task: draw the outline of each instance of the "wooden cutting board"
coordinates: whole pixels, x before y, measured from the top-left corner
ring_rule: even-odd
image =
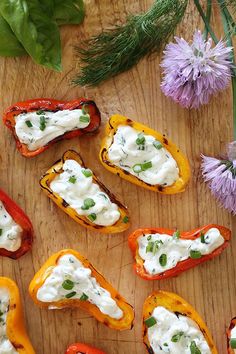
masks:
[[[111,0],[91,0],[86,2],[88,15],[83,26],[66,27],[62,28],[63,56],[63,70],[61,74],[46,70],[34,64],[30,58],[0,59],[1,97],[1,112],[12,103],[30,98],[47,97],[68,100],[84,96],[94,99],[101,111],[103,123],[99,133],[95,136],[61,142],[34,159],[25,159],[16,150],[14,141],[10,133],[1,122],[0,135],[0,185],[27,213],[33,222],[35,233],[35,238],[32,251],[17,261],[0,258],[1,275],[8,276],[16,280],[21,292],[28,331],[37,354],[62,354],[70,343],[77,341],[89,343],[101,348],[109,354],[144,354],[145,350],[142,343],[141,328],[141,313],[144,300],[155,288],[177,292],[194,306],[206,321],[218,346],[219,354],[226,353],[226,340],[225,331],[232,317],[236,315],[235,295],[236,291],[236,241],[234,237],[229,248],[218,258],[185,273],[174,279],[152,282],[145,281],[135,275],[132,268],[132,258],[127,245],[127,235],[138,227],[164,227],[188,230],[209,223],[217,223],[232,228],[233,219],[229,214],[218,206],[202,179],[199,167],[201,153],[214,156],[218,154],[226,141],[232,140],[232,105],[230,89],[213,99],[209,105],[197,111],[185,110],[163,96],[160,90],[161,75],[158,57],[145,58],[137,67],[96,88],[85,89],[71,86],[70,81],[76,73],[76,61],[72,48],[79,40],[97,32],[106,27],[122,22],[128,13],[144,10],[152,4],[152,0],[129,1]],[[185,193],[172,196],[163,196],[139,188],[113,175],[103,168],[99,162],[98,153],[104,125],[108,118],[112,113],[120,113],[146,124],[170,137],[188,156],[192,171],[192,179]],[[28,285],[34,274],[51,254],[63,248],[69,247],[78,250],[91,261],[134,307],[136,312],[135,325],[131,331],[115,332],[96,322],[91,316],[79,310],[67,310],[55,311],[39,310],[32,302],[28,294]],[[123,234],[111,235],[101,235],[87,230],[77,224],[65,214],[42,193],[39,186],[39,177],[69,148],[80,151],[86,163],[115,194],[129,207],[132,218],[132,225],[129,231]],[[195,29],[203,27],[193,4],[188,7],[184,20],[177,33],[190,40]],[[215,10],[213,15],[215,27],[222,36],[219,15]]]

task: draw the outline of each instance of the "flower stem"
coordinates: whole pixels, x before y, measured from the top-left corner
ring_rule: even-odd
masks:
[[[218,40],[210,25],[209,21],[206,16],[200,4],[199,0],[194,0],[195,5],[200,15],[201,16],[207,30],[210,34],[212,39],[213,39],[214,43],[217,44],[218,42]]]
[[[208,24],[210,24],[212,9],[212,0],[207,0],[207,4],[206,19]],[[205,40],[207,40],[208,34],[209,32],[205,24],[204,35],[203,33]]]

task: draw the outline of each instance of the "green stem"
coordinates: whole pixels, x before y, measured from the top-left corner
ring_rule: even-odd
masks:
[[[236,77],[232,77],[232,82],[233,98],[233,115],[234,119],[233,123],[234,137],[234,141],[236,141]]]
[[[207,30],[210,34],[212,39],[213,39],[214,43],[217,44],[218,42],[218,40],[210,25],[204,12],[200,4],[199,0],[194,0],[195,6],[196,6],[198,11],[204,22],[205,26]]]
[[[212,9],[212,0],[207,0],[207,4],[206,19],[208,24],[210,24]],[[209,31],[208,30],[205,24],[204,34],[204,38],[207,39]]]

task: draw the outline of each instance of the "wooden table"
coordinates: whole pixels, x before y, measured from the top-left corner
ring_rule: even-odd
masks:
[[[85,137],[59,143],[34,159],[25,159],[16,150],[14,141],[9,131],[1,124],[0,135],[0,185],[27,213],[33,222],[35,233],[35,238],[32,251],[17,261],[1,258],[1,275],[12,277],[20,287],[28,330],[37,354],[62,354],[68,344],[77,341],[93,344],[111,354],[141,354],[145,352],[142,342],[141,329],[141,316],[143,300],[155,289],[163,289],[176,292],[194,305],[207,323],[217,344],[220,354],[226,353],[226,342],[225,331],[231,318],[236,315],[235,295],[236,291],[236,239],[233,238],[231,245],[222,255],[214,260],[189,271],[174,279],[152,282],[145,281],[135,275],[132,268],[132,258],[127,245],[127,235],[138,227],[166,227],[187,230],[209,223],[217,223],[231,228],[233,219],[229,214],[218,206],[207,187],[202,180],[199,166],[201,153],[214,156],[218,154],[224,142],[232,140],[232,105],[230,89],[211,100],[210,104],[198,111],[185,110],[164,97],[160,90],[161,75],[158,57],[145,58],[137,67],[96,88],[85,89],[71,86],[70,82],[76,72],[76,60],[73,53],[73,47],[80,39],[92,34],[109,25],[123,21],[129,12],[138,12],[147,8],[153,1],[89,0],[87,4],[88,15],[83,26],[62,28],[63,56],[63,70],[61,74],[46,70],[34,64],[30,58],[0,59],[1,96],[1,112],[12,103],[30,98],[47,97],[68,100],[83,96],[94,99],[101,111],[103,123],[99,134],[93,137]],[[188,156],[192,171],[192,179],[185,193],[172,196],[164,196],[141,189],[111,174],[102,167],[98,159],[98,153],[104,125],[108,118],[112,113],[121,113],[146,124],[164,133],[174,141]],[[119,333],[96,322],[91,316],[79,310],[46,311],[38,309],[32,302],[28,294],[28,285],[34,274],[51,254],[61,249],[70,247],[76,249],[89,258],[93,263],[135,308],[136,316],[133,330]],[[123,234],[111,235],[102,235],[88,231],[77,224],[65,214],[42,193],[39,186],[39,177],[69,148],[80,151],[86,163],[121,200],[129,207],[132,217],[132,225],[129,231]],[[177,31],[181,35],[190,40],[194,29],[203,26],[192,3],[188,8],[184,21]],[[214,25],[221,32],[219,14],[214,12]]]

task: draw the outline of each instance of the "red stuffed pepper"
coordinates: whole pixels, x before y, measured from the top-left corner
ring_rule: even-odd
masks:
[[[62,101],[51,99],[45,99],[35,99],[17,103],[9,107],[5,112],[3,118],[3,122],[13,133],[16,143],[17,148],[24,157],[33,157],[43,152],[56,142],[63,139],[70,139],[88,133],[94,132],[99,128],[101,120],[100,113],[96,105],[93,101],[82,98],[71,101]]]
[[[33,228],[31,223],[29,219],[18,205],[6,195],[6,193],[0,189],[0,256],[8,257],[13,259],[17,259],[23,255],[31,249],[33,238]]]
[[[236,352],[236,317],[234,317],[231,321],[230,325],[227,331],[227,348],[228,354],[235,354]]]
[[[128,239],[129,246],[133,254],[135,260],[134,269],[137,274],[144,279],[149,280],[160,280],[166,278],[173,277],[183,272],[217,256],[228,246],[232,231],[222,226],[212,224],[187,232],[179,233],[181,232],[169,229],[157,228],[138,229],[131,234]]]
[[[67,350],[65,354],[106,354],[105,352],[90,346],[85,344],[80,343],[76,343],[71,345],[70,345]]]

